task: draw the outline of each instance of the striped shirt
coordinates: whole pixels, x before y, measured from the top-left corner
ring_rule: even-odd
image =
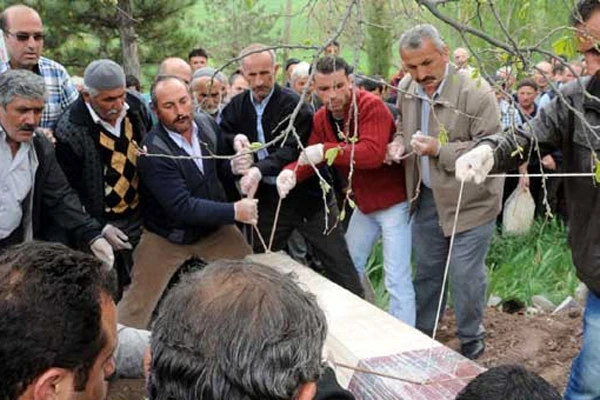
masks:
[[[48,95],[42,116],[40,127],[54,130],[57,122],[60,116],[77,98],[79,94],[74,86],[68,73],[62,65],[52,60],[40,56],[40,58],[34,72],[43,77],[45,82],[46,90]],[[7,71],[10,67],[9,61],[0,62],[0,73]]]

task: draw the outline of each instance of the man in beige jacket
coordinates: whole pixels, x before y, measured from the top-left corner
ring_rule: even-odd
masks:
[[[484,80],[471,78],[467,73],[457,71],[449,62],[449,50],[436,29],[430,25],[419,25],[403,33],[400,39],[400,53],[407,75],[399,84],[398,107],[399,113],[397,134],[388,147],[388,161],[398,161],[404,153],[412,154],[405,161],[407,191],[413,214],[413,250],[416,261],[416,275],[414,280],[417,308],[417,328],[429,335],[433,333],[458,198],[461,184],[454,179],[454,165],[456,158],[473,147],[474,141],[483,136],[500,131],[498,106],[491,88]],[[485,258],[494,229],[496,216],[500,210],[503,183],[501,179],[490,179],[483,185],[465,184],[448,275],[453,288],[453,299],[462,354],[472,359],[479,357],[485,350],[483,320],[486,286]]]

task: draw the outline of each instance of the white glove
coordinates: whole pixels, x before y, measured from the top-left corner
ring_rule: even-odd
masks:
[[[404,154],[406,150],[403,142],[403,138],[397,135],[387,146],[386,156],[383,163],[390,165],[395,162],[396,163],[400,162],[401,158]]]
[[[241,155],[239,151],[231,161],[231,168],[234,175],[244,175],[253,164],[253,157],[251,153]]]
[[[253,225],[257,224],[258,220],[258,210],[257,206],[258,200],[254,199],[244,198],[234,203],[235,220],[240,222]]]
[[[488,145],[484,144],[476,147],[461,156],[456,160],[455,167],[455,175],[457,180],[466,182],[473,181],[478,185],[484,181],[494,165],[493,149]]]
[[[132,245],[128,241],[128,236],[122,231],[118,228],[108,223],[102,230],[102,234],[105,239],[111,244],[114,250],[132,250]]]
[[[296,176],[294,171],[287,169],[283,169],[278,176],[276,180],[277,189],[280,197],[285,198],[291,190],[295,187],[296,183]]]
[[[322,162],[324,158],[324,148],[323,144],[314,144],[316,145],[307,146],[301,154],[298,160],[298,165],[316,165]]]
[[[238,153],[246,150],[250,147],[250,143],[249,140],[246,135],[242,134],[238,134],[234,136],[233,144],[234,150]]]
[[[258,188],[258,186],[262,178],[262,175],[260,171],[257,167],[253,167],[248,169],[246,173],[240,181],[240,187],[242,194],[246,194],[248,198],[253,198]]]
[[[114,254],[113,249],[111,245],[107,240],[102,237],[100,237],[93,242],[90,246],[92,253],[105,264],[107,265],[108,269],[112,269],[114,264]]]

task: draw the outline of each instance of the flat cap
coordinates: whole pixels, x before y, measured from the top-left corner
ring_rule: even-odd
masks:
[[[125,87],[126,83],[126,80],[124,72],[121,66],[112,60],[106,59],[99,59],[101,60],[96,60],[90,63],[85,70],[84,75],[84,83],[86,87],[98,90],[107,90]]]
[[[203,77],[214,77],[214,78],[224,84],[227,80],[226,76],[220,71],[216,73],[216,69],[211,67],[203,67],[196,70],[193,75],[193,79],[195,79]]]

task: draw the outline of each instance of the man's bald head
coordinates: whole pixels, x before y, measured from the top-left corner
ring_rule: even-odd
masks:
[[[467,49],[460,47],[456,48],[453,54],[454,60],[454,62],[458,69],[464,68],[467,65],[470,55]]]
[[[41,19],[38,13],[33,9],[24,5],[15,5],[10,7],[0,14],[0,27],[4,33],[4,39],[12,68],[31,69],[37,64],[41,55],[43,48],[43,28]]]
[[[192,79],[192,69],[188,63],[184,60],[180,58],[174,57],[164,59],[160,65],[158,75],[170,75],[175,76],[183,80],[189,85]]]

